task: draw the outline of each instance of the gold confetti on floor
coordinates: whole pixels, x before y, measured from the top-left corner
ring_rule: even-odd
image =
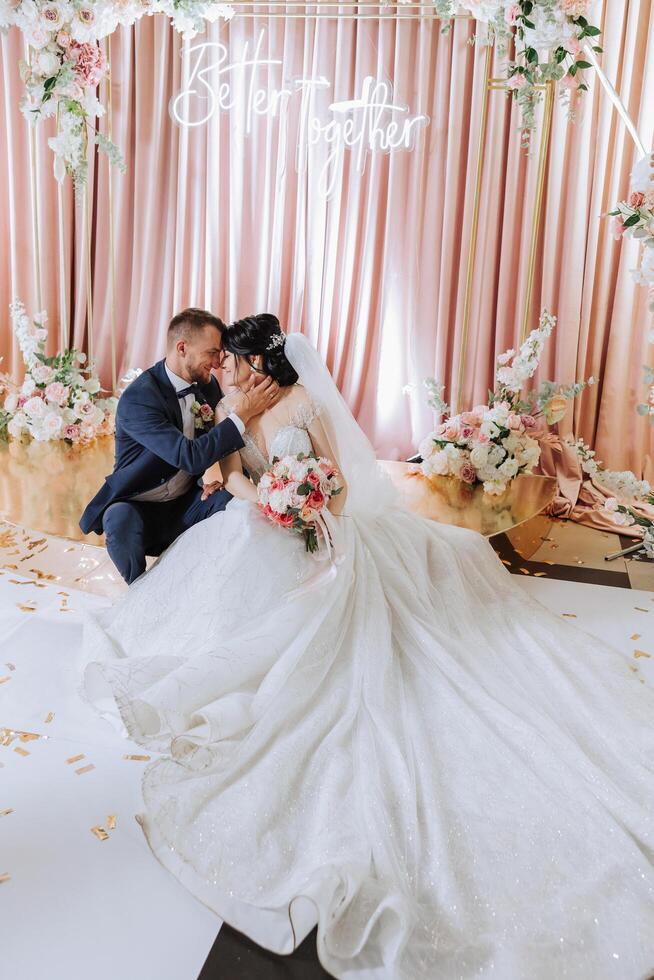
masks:
[[[6,569],[7,570],[13,570],[17,571],[18,569],[18,565],[14,564],[3,564],[2,568]]]
[[[17,733],[12,730],[8,729],[0,729],[0,745],[8,746],[17,737]]]
[[[109,830],[113,830],[116,828],[117,820],[117,815],[112,814],[107,817],[107,827]]]
[[[41,539],[36,539],[32,541],[28,541],[27,544],[28,549],[32,550],[46,543],[46,537]]]
[[[28,571],[35,575],[39,580],[58,581],[61,577],[54,574],[44,572],[36,568],[30,568]]]
[[[55,717],[55,713],[51,711],[52,712],[49,712],[44,721],[44,723],[48,724],[52,722],[53,721]]]
[[[24,580],[8,579],[9,583],[20,586],[23,585],[37,585],[36,580]]]
[[[20,747],[14,747],[14,752],[24,757],[30,755],[29,751]]]
[[[647,613],[649,612],[649,610],[641,607],[633,607],[638,611],[639,611]]]
[[[76,770],[75,769],[76,774],[83,774],[95,769],[95,765],[93,764],[89,764],[87,765]]]
[[[11,875],[8,873],[4,873],[0,874],[0,884],[11,880]]]
[[[635,633],[630,636],[630,638],[633,642],[634,641],[640,638],[641,638],[641,634]]]
[[[1,810],[0,813],[0,818],[9,815],[14,812],[13,808],[6,808],[8,809]]]
[[[79,754],[74,756],[67,759],[66,760],[66,764],[72,764],[81,760],[85,758],[85,754]]]
[[[123,756],[123,759],[127,760],[138,761],[148,761],[152,758],[148,755],[134,754],[128,754]]]
[[[24,742],[37,740],[41,737],[39,733],[25,732],[18,732],[20,741]]]
[[[28,605],[17,603],[17,607],[20,611],[25,612],[33,612],[37,611],[36,607]]]
[[[651,658],[651,654],[641,650],[636,649],[633,654],[634,658],[641,658],[639,657]]]
[[[99,840],[103,841],[109,839],[109,835],[101,826],[96,826],[91,828],[91,833],[93,833]]]
[[[8,675],[0,677],[0,684],[2,684],[6,682],[11,680],[11,679],[10,675]]]
[[[577,616],[576,614],[568,613],[562,613],[562,616],[568,618],[577,618]]]

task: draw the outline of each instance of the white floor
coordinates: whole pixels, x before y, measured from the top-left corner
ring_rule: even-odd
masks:
[[[147,761],[126,759],[126,755],[142,755],[142,749],[122,738],[76,698],[77,670],[78,610],[104,601],[90,595],[61,589],[60,584],[27,584],[15,573],[0,574],[0,743],[0,785],[0,977],[22,980],[195,980],[219,929],[220,920],[192,898],[151,856],[134,816],[140,811],[140,775]],[[652,593],[522,577],[519,584],[556,612],[622,650],[643,683],[654,683],[654,597]],[[48,643],[54,629],[70,633],[70,658],[54,657]],[[109,836],[102,841],[90,830],[100,826]],[[25,738],[15,732],[32,733],[41,737]],[[117,818],[114,830],[108,817]]]

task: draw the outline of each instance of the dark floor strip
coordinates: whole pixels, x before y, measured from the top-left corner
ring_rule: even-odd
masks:
[[[499,557],[504,561],[508,570],[517,575],[525,574],[519,569],[526,569],[532,577],[537,572],[544,573],[540,577],[631,589],[629,577],[626,571],[615,571],[611,569],[611,563],[607,563],[607,569],[599,569],[581,565],[548,564],[544,562],[532,561],[523,558],[513,547],[506,535],[502,534],[491,537],[490,541]]]
[[[290,956],[279,956],[262,949],[249,939],[225,924],[220,931],[197,980],[328,980],[332,976],[326,972],[318,961],[316,950],[316,929],[302,943]]]

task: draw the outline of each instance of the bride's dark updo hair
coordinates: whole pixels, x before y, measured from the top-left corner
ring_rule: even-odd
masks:
[[[277,317],[272,314],[259,314],[236,321],[227,327],[222,334],[223,348],[237,357],[243,357],[252,368],[254,358],[260,355],[262,360],[261,373],[271,377],[282,387],[290,386],[298,382],[298,375],[286,357],[284,351],[284,335]]]

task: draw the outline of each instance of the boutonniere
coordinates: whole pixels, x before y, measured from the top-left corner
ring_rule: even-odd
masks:
[[[204,403],[194,400],[191,406],[191,412],[194,418],[195,429],[203,431],[212,428],[215,422],[214,411],[208,403]]]

